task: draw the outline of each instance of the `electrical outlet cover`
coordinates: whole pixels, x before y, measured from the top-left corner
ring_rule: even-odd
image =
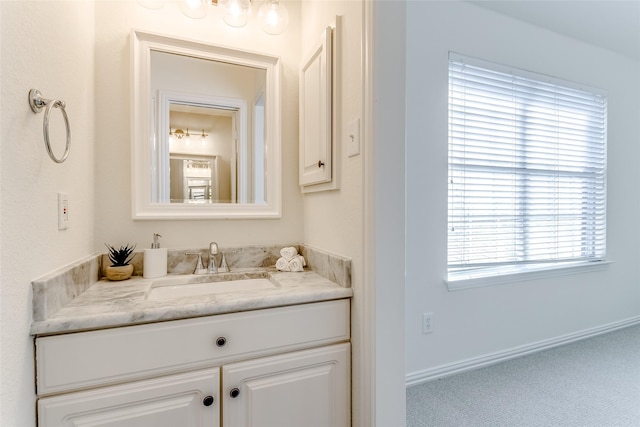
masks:
[[[60,192],[58,195],[58,230],[65,230],[69,228],[69,199],[68,194]]]
[[[427,334],[433,332],[433,313],[423,313],[422,322],[422,328],[423,334]]]

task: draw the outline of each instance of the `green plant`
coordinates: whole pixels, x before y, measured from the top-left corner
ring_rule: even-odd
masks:
[[[109,260],[112,262],[112,266],[123,266],[128,265],[133,258],[134,255],[133,252],[136,246],[136,245],[131,246],[128,244],[117,249],[111,245],[105,244],[109,252],[108,253]]]

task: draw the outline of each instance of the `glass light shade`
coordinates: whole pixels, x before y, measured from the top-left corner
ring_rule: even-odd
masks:
[[[281,34],[288,24],[289,18],[288,12],[285,6],[278,1],[280,0],[265,0],[258,9],[258,17],[261,27],[266,33],[274,35]]]
[[[180,0],[180,9],[184,15],[194,19],[198,19],[203,18],[207,15],[209,7],[209,0]]]
[[[235,27],[242,27],[246,25],[251,5],[250,0],[225,0],[218,4],[223,6],[224,10],[223,21],[229,25]]]

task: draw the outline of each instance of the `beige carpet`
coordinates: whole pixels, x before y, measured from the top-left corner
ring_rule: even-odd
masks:
[[[488,367],[433,381],[407,389],[407,426],[452,427],[474,426],[513,427],[640,427],[640,324],[631,327]]]

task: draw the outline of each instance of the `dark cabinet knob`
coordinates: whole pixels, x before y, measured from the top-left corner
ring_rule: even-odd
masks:
[[[236,398],[239,396],[240,392],[241,391],[237,388],[234,388],[230,390],[230,397],[235,399]]]
[[[216,340],[216,345],[219,347],[223,347],[226,345],[227,339],[224,337],[218,337]]]
[[[214,402],[214,397],[212,396],[206,396],[203,400],[203,405],[209,407],[207,406],[211,406]]]
[[[318,168],[322,168],[320,167],[324,166],[325,163],[320,160],[318,162]]]

